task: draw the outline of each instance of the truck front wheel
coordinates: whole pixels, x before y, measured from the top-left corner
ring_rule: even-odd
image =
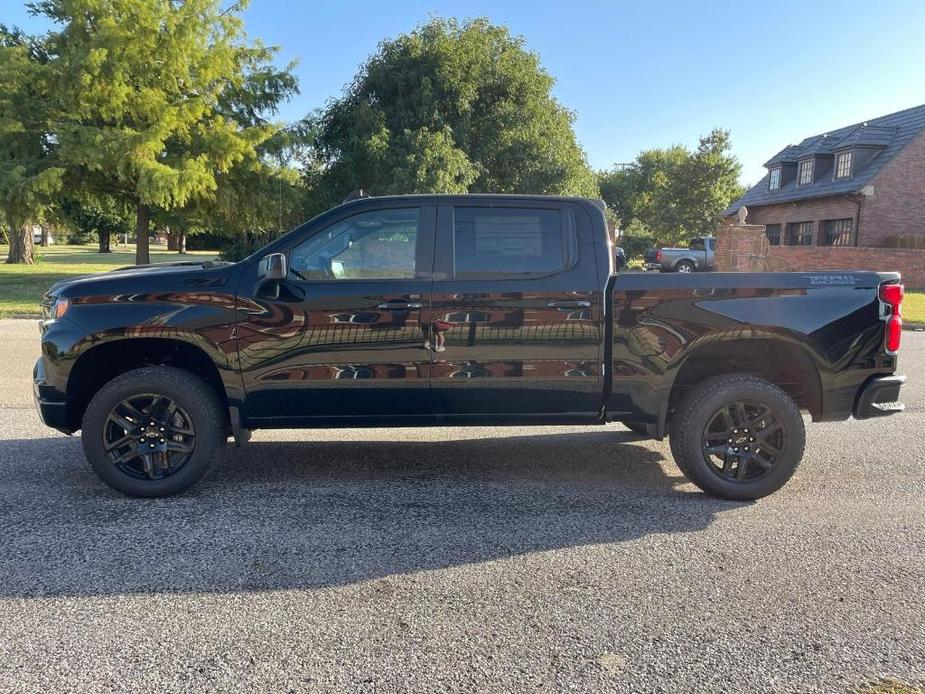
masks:
[[[93,397],[87,408],[82,421],[82,442],[88,461],[94,470],[109,486],[128,495],[147,497],[167,496],[188,488],[203,475],[225,440],[226,420],[222,406],[214,390],[198,377],[181,369],[164,366],[150,366],[123,373],[104,385]]]
[[[781,488],[794,473],[803,455],[805,443],[805,427],[797,405],[783,390],[767,381],[753,376],[722,376],[709,379],[695,386],[683,400],[671,420],[670,435],[671,450],[679,467],[692,482],[709,494],[726,499],[753,500],[768,495]]]

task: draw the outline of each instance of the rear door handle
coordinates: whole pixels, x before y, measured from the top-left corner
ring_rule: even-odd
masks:
[[[421,303],[402,301],[395,301],[393,302],[386,302],[378,305],[378,309],[382,310],[401,311],[413,310],[423,308]]]
[[[583,300],[565,300],[567,301],[549,302],[546,304],[548,308],[587,308],[591,307],[591,302]]]

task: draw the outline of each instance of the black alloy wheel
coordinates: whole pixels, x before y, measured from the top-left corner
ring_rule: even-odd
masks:
[[[724,375],[707,379],[689,389],[672,414],[669,423],[670,447],[675,460],[682,472],[695,484],[707,493],[724,499],[755,500],[779,490],[795,472],[802,458],[805,444],[805,425],[797,403],[778,386],[756,376],[744,375]]]
[[[195,447],[195,431],[190,416],[183,407],[166,395],[155,393],[145,393],[123,399],[110,410],[103,429],[104,447],[113,464],[129,477],[154,480],[163,479],[178,472],[188,461]]]
[[[86,457],[96,473],[110,486],[132,496],[154,497],[165,496],[184,490],[199,480],[224,445],[228,428],[227,409],[215,388],[196,375],[183,369],[167,365],[144,367],[123,373],[103,385],[90,401],[83,416],[81,436]]]
[[[703,449],[704,459],[710,470],[724,480],[741,482],[746,481],[755,481],[773,469],[786,444],[785,431],[780,417],[766,404],[747,401],[735,401],[718,409],[708,421],[703,433]]]

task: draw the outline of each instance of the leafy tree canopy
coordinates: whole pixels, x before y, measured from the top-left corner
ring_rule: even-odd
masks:
[[[56,165],[82,184],[130,203],[136,209],[137,263],[147,262],[148,225],[153,213],[193,208],[215,201],[221,181],[238,166],[258,167],[261,146],[280,129],[263,118],[297,88],[289,66],[279,70],[272,65],[274,50],[245,40],[240,14],[247,3],[239,2],[222,12],[216,0],[43,0],[29,5],[34,12],[44,14],[63,27],[43,38],[52,74],[46,97],[56,111],[51,127],[56,147]]]
[[[338,202],[351,190],[362,188],[374,194],[429,192],[493,192],[597,195],[597,185],[572,130],[573,115],[550,95],[554,80],[542,67],[538,55],[525,49],[523,38],[513,37],[507,28],[478,19],[462,23],[455,20],[434,19],[410,33],[381,43],[378,52],[368,59],[342,98],[330,104],[317,120],[316,149],[322,205]]]
[[[745,190],[737,181],[742,167],[730,152],[731,145],[728,131],[716,129],[702,138],[694,152],[678,145],[665,149],[652,149],[641,152],[631,166],[621,169],[602,172],[599,177],[601,195],[616,212],[625,228],[631,226],[641,233],[650,232],[662,243],[678,243],[696,236],[711,235],[719,222],[723,210]]]

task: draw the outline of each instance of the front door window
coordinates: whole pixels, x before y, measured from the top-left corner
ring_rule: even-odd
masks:
[[[420,208],[376,210],[355,215],[336,223],[294,248],[291,255],[290,270],[293,279],[310,280],[369,280],[414,278],[416,270],[415,252],[420,221]]]

